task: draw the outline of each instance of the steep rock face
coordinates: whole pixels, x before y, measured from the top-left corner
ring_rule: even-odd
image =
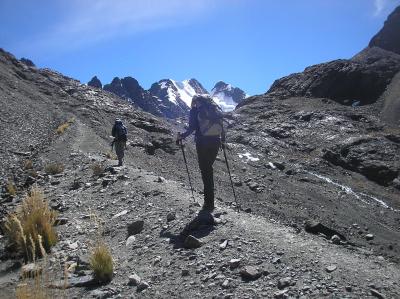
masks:
[[[369,44],[370,47],[377,47],[400,54],[400,6],[398,6],[389,16],[385,22],[384,26],[371,40]]]
[[[339,165],[347,169],[361,173],[371,180],[385,186],[391,183],[396,179],[400,172],[400,144],[387,138],[381,137],[370,137],[347,141],[349,142],[335,146],[324,154],[324,158],[336,165]]]
[[[400,71],[392,80],[392,81],[385,92],[382,97],[384,102],[384,105],[381,114],[381,119],[387,123],[392,125],[399,126],[400,124]]]
[[[101,89],[102,88],[102,84],[101,81],[96,77],[98,76],[94,76],[88,83],[88,86],[90,86]]]
[[[244,100],[246,96],[245,92],[239,88],[233,86],[222,81],[218,81],[215,85],[211,91],[211,95],[214,99],[221,107],[225,111],[231,111],[235,108],[237,104]]]
[[[196,93],[197,94],[208,94],[208,92],[202,85],[199,81],[193,78],[189,80],[188,83],[194,90]]]
[[[164,79],[152,84],[152,85],[148,92],[157,101],[161,111],[163,111],[163,115],[169,118],[173,118],[183,116],[188,114],[190,102],[193,95],[185,87],[183,83],[178,85],[175,81],[168,79]]]
[[[133,78],[128,76],[121,79],[117,77],[114,78],[110,84],[104,85],[103,89],[110,92],[115,94],[124,99],[128,102],[136,106],[141,108],[146,111],[158,116],[165,116],[162,107],[160,107],[157,100],[141,87],[137,80]]]
[[[316,65],[307,68],[301,73],[296,73],[275,81],[267,93],[276,96],[284,98],[294,96],[329,98],[346,105],[358,104],[363,105],[374,103],[384,91],[386,87],[391,81],[394,76],[400,69],[400,55],[389,52],[379,48],[367,48],[351,59],[347,60],[342,59]]]

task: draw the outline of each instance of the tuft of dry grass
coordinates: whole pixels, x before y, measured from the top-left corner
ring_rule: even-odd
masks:
[[[36,172],[34,169],[28,169],[26,172],[27,175],[32,177],[37,178],[38,176],[37,170]]]
[[[116,154],[111,151],[109,151],[105,153],[105,157],[108,159],[113,160],[118,160],[118,158]]]
[[[6,236],[12,248],[24,256],[26,261],[34,261],[37,256],[43,256],[43,252],[49,252],[52,246],[56,244],[57,240],[57,235],[54,226],[57,216],[57,212],[53,210],[49,207],[48,203],[44,198],[43,192],[36,186],[34,186],[25,198],[20,206],[17,207],[14,213],[8,215],[5,221],[4,230]]]
[[[106,244],[102,241],[98,241],[92,250],[91,255],[89,260],[90,264],[90,268],[93,270],[93,274],[94,278],[101,282],[107,282],[111,281],[113,274],[113,263],[112,256],[109,249]]]
[[[8,179],[6,186],[6,190],[9,195],[14,196],[15,196],[17,191],[15,186],[13,182],[9,180]]]
[[[46,165],[44,170],[45,170],[46,173],[49,174],[53,175],[61,173],[64,171],[64,165],[60,163],[51,163],[47,165]]]
[[[105,168],[103,164],[101,163],[94,163],[91,167],[94,176],[98,176],[104,173],[105,172]]]
[[[66,122],[58,126],[58,128],[56,130],[57,134],[61,135],[62,134],[63,134],[68,127],[73,123],[74,123],[75,119],[73,118],[70,119]]]
[[[33,169],[33,161],[28,159],[24,161],[23,167],[25,170],[29,170]]]

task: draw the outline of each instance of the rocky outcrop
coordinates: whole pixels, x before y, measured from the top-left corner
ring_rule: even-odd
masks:
[[[367,48],[351,59],[349,60],[342,59],[316,65],[307,68],[301,73],[296,73],[275,81],[267,93],[276,96],[284,98],[291,97],[305,97],[328,98],[345,105],[364,105],[376,102],[396,73],[400,71],[400,55],[377,48]]]
[[[385,186],[389,185],[396,179],[400,172],[400,144],[394,142],[384,137],[368,137],[349,141],[349,142],[335,146],[324,154],[324,158],[333,164],[341,166],[344,168],[361,173],[369,179]]]
[[[377,47],[400,54],[400,37],[399,39],[400,33],[400,6],[398,6],[389,16],[385,22],[384,26],[371,40],[369,44],[370,47]]]
[[[21,58],[20,61],[26,65],[30,67],[35,67],[35,64],[29,59],[25,58]]]
[[[88,86],[90,86],[101,89],[102,88],[102,84],[101,81],[96,77],[98,76],[94,76],[88,83]]]

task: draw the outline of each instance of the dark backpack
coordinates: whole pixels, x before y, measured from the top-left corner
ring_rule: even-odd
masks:
[[[119,141],[127,141],[127,129],[123,124],[121,121],[115,123],[113,132],[114,132],[113,136]]]
[[[197,115],[199,127],[202,136],[215,136],[213,137],[221,136],[223,132],[223,115],[222,111],[219,106],[214,103],[203,103],[198,109],[198,113]]]

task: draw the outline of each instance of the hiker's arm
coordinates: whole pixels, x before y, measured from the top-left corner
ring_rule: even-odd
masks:
[[[115,126],[113,126],[112,131],[112,136],[115,137]]]
[[[183,139],[187,137],[195,131],[197,127],[197,121],[196,112],[193,108],[190,112],[189,119],[189,126],[185,133],[180,134],[181,139]]]

